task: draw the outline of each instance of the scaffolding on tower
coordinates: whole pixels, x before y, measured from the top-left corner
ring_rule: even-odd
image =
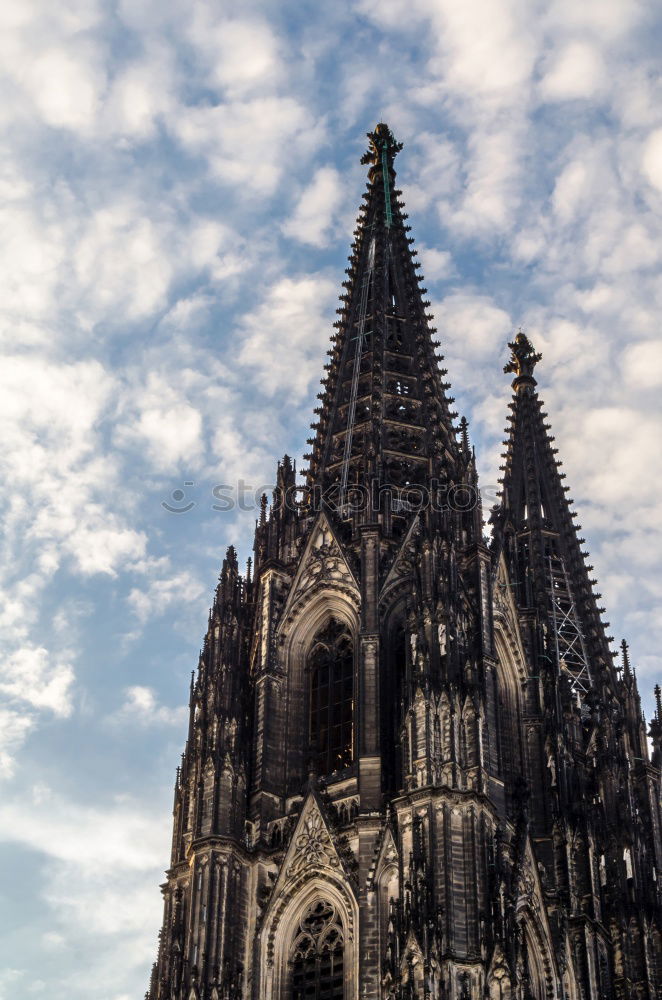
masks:
[[[548,563],[549,572],[548,589],[550,600],[551,618],[558,669],[568,675],[573,692],[581,699],[591,688],[592,682],[585,640],[565,564],[561,556],[554,554],[549,556]]]

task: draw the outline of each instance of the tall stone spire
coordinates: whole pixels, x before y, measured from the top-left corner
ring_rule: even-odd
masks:
[[[397,142],[387,125],[380,123],[368,134],[369,148],[361,161],[369,167],[367,188],[358,220],[333,343],[320,398],[309,460],[308,484],[347,488],[357,483],[377,482],[403,488],[427,482],[444,465],[456,461],[458,451],[453,423],[455,416],[438,365],[425,290],[421,283],[400,191],[395,188],[394,158],[403,146]]]
[[[559,644],[555,652],[574,689],[586,692],[596,679],[591,677],[592,671],[615,681],[610,648],[598,601],[601,595],[593,590],[596,580],[592,580],[582,549],[571,501],[567,496],[570,488],[562,484],[565,478],[543,404],[537,394],[534,370],[541,357],[521,330],[510,345],[511,357],[503,372],[515,374],[504,458],[501,501],[492,514],[495,549],[505,553],[518,607],[538,616],[538,620]]]

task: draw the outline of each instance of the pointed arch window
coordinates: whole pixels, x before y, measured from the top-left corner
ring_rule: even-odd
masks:
[[[318,774],[323,775],[338,771],[352,762],[354,685],[354,662],[353,639],[346,625],[332,619],[327,626],[316,635],[308,659],[310,678],[310,744],[316,763]]]
[[[294,940],[291,953],[291,987],[289,991],[289,1000],[344,1000],[344,942],[341,922],[332,904],[324,900],[318,900],[309,906],[304,913]]]

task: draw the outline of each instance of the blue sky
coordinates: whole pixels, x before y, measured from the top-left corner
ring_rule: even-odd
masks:
[[[248,557],[255,511],[214,512],[213,486],[243,481],[254,489],[272,481],[277,456],[302,454],[364,181],[364,132],[383,118],[406,145],[396,164],[459,408],[469,418],[483,486],[495,484],[510,384],[501,371],[510,334],[521,324],[544,356],[538,376],[615,636],[628,636],[649,716],[661,640],[662,469],[660,464],[662,363],[662,99],[659,4],[633,0],[363,0],[330,4],[177,0],[5,0],[0,14],[1,266],[0,458],[4,489],[1,545],[0,788],[0,999],[130,1000],[145,991],[161,915],[158,886],[168,859],[172,781],[185,734],[187,689],[224,550],[231,541]],[[195,507],[170,514],[163,504]]]

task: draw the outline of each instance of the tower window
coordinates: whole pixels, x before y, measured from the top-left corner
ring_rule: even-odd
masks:
[[[299,926],[299,932],[294,942],[291,955],[291,987],[289,994],[291,1000],[344,1000],[344,946],[342,928],[334,908],[329,902],[319,900],[307,908]]]
[[[352,762],[353,699],[354,662],[352,637],[345,625],[333,620],[315,638],[308,660],[310,675],[310,743],[319,775],[328,774],[341,769]]]

